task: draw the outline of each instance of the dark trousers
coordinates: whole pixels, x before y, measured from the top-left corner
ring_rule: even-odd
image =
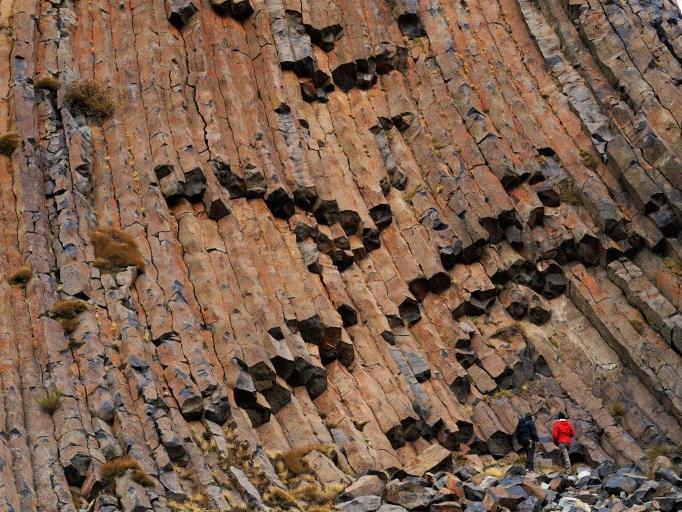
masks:
[[[528,441],[523,445],[526,455],[526,469],[530,471],[534,471],[535,449],[535,443],[532,441]]]

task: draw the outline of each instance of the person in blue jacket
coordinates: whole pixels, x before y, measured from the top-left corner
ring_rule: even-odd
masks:
[[[519,419],[515,432],[515,435],[518,442],[524,449],[526,454],[526,469],[529,471],[534,471],[535,445],[539,440],[532,413],[528,412],[525,416]]]

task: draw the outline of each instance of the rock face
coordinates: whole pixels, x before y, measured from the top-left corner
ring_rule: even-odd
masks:
[[[345,510],[536,510],[570,485],[562,479],[536,483],[511,474],[503,486],[471,481],[463,468],[439,487],[429,476],[449,465],[455,452],[478,470],[519,449],[512,435],[520,414],[534,413],[544,456],[561,461],[549,434],[557,412],[567,412],[579,433],[570,451],[573,461],[594,468],[637,464],[644,473],[618,472],[593,484],[626,508],[657,500],[661,511],[679,508],[677,461],[651,469],[655,455],[672,455],[682,441],[682,131],[682,21],[675,1],[545,0],[160,0],[124,2],[9,0],[0,5],[0,353],[0,495],[9,510],[181,511],[184,501],[205,510],[296,508],[303,490],[287,497],[276,453],[289,460],[305,448],[301,463],[328,492],[369,474],[346,495]],[[559,508],[593,506],[576,491]],[[108,233],[108,254],[92,240],[96,230]],[[76,302],[80,310],[55,313]],[[225,455],[239,452],[241,464]]]

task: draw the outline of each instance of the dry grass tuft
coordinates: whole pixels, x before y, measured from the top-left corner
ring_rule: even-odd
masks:
[[[503,389],[499,388],[491,395],[484,395],[484,400],[494,400],[502,398],[510,398],[516,395],[515,394],[514,391],[509,389]]]
[[[45,76],[38,79],[34,84],[35,88],[40,89],[48,90],[54,92],[58,90],[61,84],[58,79],[51,76]]]
[[[51,415],[60,407],[64,394],[56,388],[53,388],[48,391],[44,397],[38,400],[38,404],[41,409],[48,414]]]
[[[513,321],[509,325],[495,331],[492,335],[492,337],[500,339],[504,341],[509,342],[513,338],[518,335],[522,336],[525,340],[527,338],[528,334],[527,328],[522,322],[518,321]]]
[[[51,315],[59,321],[65,333],[70,334],[75,331],[79,324],[79,315],[87,310],[87,304],[81,300],[75,299],[67,299],[56,302],[50,310]]]
[[[102,119],[109,117],[113,114],[115,107],[114,103],[109,93],[103,84],[94,80],[86,79],[81,79],[75,81],[68,85],[65,96],[65,101],[81,109],[86,115]]]
[[[8,280],[10,285],[13,286],[25,285],[30,280],[32,276],[32,272],[29,266],[23,266],[20,268],[10,276]]]
[[[111,483],[117,478],[125,474],[129,470],[140,470],[140,466],[139,463],[129,456],[120,456],[112,459],[103,464],[100,468],[100,476],[105,483]]]
[[[616,403],[610,408],[610,412],[613,417],[617,421],[621,420],[625,415],[626,414],[626,410],[622,403]]]
[[[134,469],[131,474],[131,480],[144,487],[154,487],[155,483],[154,479],[150,477],[147,473],[140,469]]]
[[[682,265],[681,265],[673,258],[669,257],[665,257],[663,260],[667,268],[674,274],[678,276],[682,276]]]
[[[144,269],[144,261],[142,256],[138,249],[134,239],[130,234],[115,228],[106,226],[101,226],[92,231],[91,238],[94,247],[95,259],[94,265],[104,270],[111,271],[115,271],[123,269],[130,266],[135,266],[141,273]]]
[[[682,444],[675,445],[669,444],[658,444],[648,448],[647,452],[647,456],[650,463],[654,461],[657,457],[662,456],[668,457],[675,456],[682,456]]]
[[[54,304],[50,311],[53,316],[57,318],[74,318],[83,312],[87,310],[87,304],[81,300],[75,299],[68,299],[64,300],[60,300]]]
[[[210,505],[207,497],[201,494],[195,494],[187,500],[183,502],[172,500],[168,501],[168,505],[171,512],[214,512],[215,509],[208,508]],[[236,511],[235,507],[230,507],[229,511]]]
[[[579,192],[575,187],[575,185],[572,179],[569,179],[561,184],[559,188],[560,203],[570,204],[576,207],[580,207],[583,206],[583,202],[582,197]]]
[[[18,146],[20,142],[19,135],[15,132],[8,132],[0,135],[0,154],[11,157],[14,152]]]
[[[333,450],[329,445],[311,444],[302,447],[294,448],[285,452],[274,454],[273,460],[277,461],[281,460],[289,471],[295,475],[300,475],[308,472],[309,468],[304,458],[308,454],[313,451],[318,451],[326,455],[331,457]]]
[[[336,498],[344,490],[345,486],[338,484],[329,484],[323,487],[317,482],[300,485],[291,491],[293,497],[309,506],[311,505],[320,506],[330,505]],[[306,506],[305,510],[309,510]]]
[[[155,480],[149,476],[141,467],[138,462],[129,456],[120,456],[112,459],[103,464],[100,468],[100,475],[105,485],[111,485],[118,478],[124,475],[127,471],[131,470],[131,480],[144,487],[155,487]]]
[[[482,480],[483,477],[490,476],[498,479],[504,477],[504,476],[509,468],[509,466],[490,465],[492,466],[485,467],[476,477],[475,476],[476,480]]]
[[[404,194],[404,198],[405,200],[408,204],[412,204],[412,202],[419,188],[415,186],[405,190]]]
[[[334,507],[334,500],[345,489],[343,485],[337,484],[324,486],[317,480],[316,476],[303,459],[306,455],[315,450],[319,451],[333,459],[335,455],[331,446],[319,444],[313,444],[289,450],[285,452],[276,452],[267,454],[279,478],[286,488],[274,486],[261,467],[253,462],[253,452],[248,443],[239,439],[236,424],[230,421],[223,431],[228,446],[227,453],[220,453],[221,467],[229,474],[229,466],[236,466],[243,470],[249,479],[260,492],[265,504],[275,512],[298,510],[302,512],[331,512]],[[232,509],[237,510],[235,505]]]
[[[583,165],[592,171],[596,171],[598,167],[599,161],[592,154],[587,152],[583,150],[580,150],[580,155]]]
[[[298,503],[289,491],[275,486],[270,486],[266,492],[262,496],[265,503],[270,507],[278,507],[287,510],[291,508],[298,507]]]

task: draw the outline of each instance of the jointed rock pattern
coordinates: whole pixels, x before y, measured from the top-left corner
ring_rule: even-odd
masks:
[[[202,510],[258,510],[270,505],[248,468],[225,459],[237,435],[269,486],[285,488],[271,453],[316,445],[304,459],[324,488],[373,471],[400,470],[419,477],[450,449],[482,466],[514,450],[512,435],[519,413],[535,413],[544,450],[557,456],[547,430],[556,411],[567,411],[579,430],[577,458],[591,464],[641,462],[650,450],[682,444],[682,245],[679,235],[682,207],[682,21],[674,0],[151,0],[147,1],[5,0],[0,5],[0,304],[0,509],[19,511],[76,511],[97,496],[95,511],[168,511],[193,502]],[[75,101],[74,87],[87,79],[92,101]],[[104,478],[102,466],[126,460],[116,478]],[[57,392],[54,410],[40,409],[40,399]],[[79,304],[78,310],[56,315],[55,304]]]

